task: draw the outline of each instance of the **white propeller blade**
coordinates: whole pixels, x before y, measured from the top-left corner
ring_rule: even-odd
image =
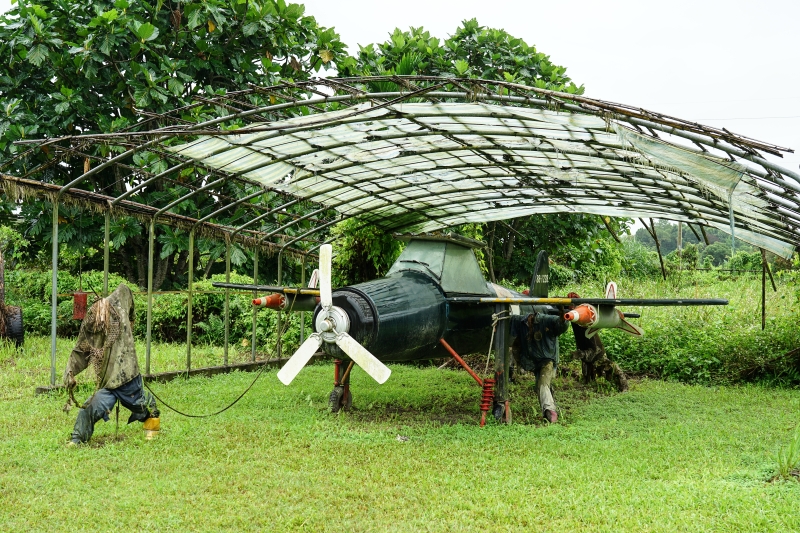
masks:
[[[357,364],[369,375],[375,379],[379,384],[383,384],[390,376],[391,370],[354,339],[346,333],[338,333],[336,340],[336,344]]]
[[[319,258],[320,263],[319,264],[320,276],[319,283],[321,303],[323,309],[331,308],[332,303],[331,270],[332,246],[329,244],[325,244],[320,247]]]
[[[298,349],[281,369],[277,375],[281,382],[288,386],[292,382],[297,375],[304,367],[322,344],[322,337],[317,333],[313,333],[308,338]]]

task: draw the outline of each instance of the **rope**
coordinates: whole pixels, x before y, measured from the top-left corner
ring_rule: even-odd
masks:
[[[487,359],[484,374],[488,374],[489,363],[492,349],[494,336],[496,331],[496,327],[500,320],[505,320],[510,318],[510,310],[506,309],[492,315],[493,322],[492,325],[492,333],[487,354]],[[509,316],[500,316],[505,313],[509,313]]]
[[[186,413],[168,404],[162,399],[152,390],[147,382],[143,380],[143,384],[154,397],[159,402],[170,410],[185,417],[192,418],[205,418],[218,415],[224,412],[232,407],[242,399],[251,389],[267,367],[268,365],[264,364],[248,387],[232,402],[225,407],[215,412],[199,415]],[[279,333],[280,337],[288,330],[289,324],[288,320]],[[295,294],[292,299],[290,307],[287,312],[291,312],[296,301],[297,295]],[[254,306],[254,313],[256,311]]]
[[[225,407],[215,412],[200,415],[185,413],[167,403],[152,390],[147,382],[143,380],[143,384],[158,402],[172,411],[180,415],[190,418],[205,418],[218,415],[232,407],[248,393],[266,368],[266,364],[261,368],[256,376],[249,386],[231,403]]]

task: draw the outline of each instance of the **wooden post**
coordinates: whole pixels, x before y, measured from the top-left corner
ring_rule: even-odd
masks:
[[[707,234],[704,228],[704,226],[700,225],[701,232],[706,246],[710,245],[709,240]]]
[[[701,241],[701,237],[690,223],[687,222],[687,225],[690,229],[699,243],[700,239]]]
[[[495,312],[498,317],[503,318],[497,322],[494,341],[495,363],[495,389],[494,402],[503,404],[505,409],[503,419],[504,423],[510,423],[509,388],[509,377],[511,360],[510,347],[510,307],[506,304],[495,304]]]
[[[651,236],[653,238],[656,245],[658,255],[663,278],[666,282],[667,277],[664,263],[660,248],[660,244],[656,233],[654,223],[651,217],[650,222],[652,228],[648,227],[644,219],[640,219],[640,221]]]
[[[604,224],[607,230],[611,235],[617,243],[622,243],[617,235],[613,230],[607,220],[605,216],[600,217]]]
[[[777,288],[771,270],[767,261],[766,260],[766,252],[762,248],[762,258],[763,268],[765,268],[768,275],[770,279],[772,287],[774,292],[777,292]]]

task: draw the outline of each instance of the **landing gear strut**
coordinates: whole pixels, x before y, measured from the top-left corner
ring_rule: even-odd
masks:
[[[334,374],[335,378],[334,387],[329,397],[329,408],[332,413],[336,413],[342,410],[348,411],[352,406],[352,394],[349,387],[350,379],[350,373],[354,364],[351,360],[340,379],[340,369],[342,361],[337,358],[334,362]]]
[[[507,373],[499,370],[495,374],[495,379],[489,378],[481,379],[474,371],[455,351],[442,337],[439,342],[462,367],[469,373],[482,389],[481,400],[481,413],[480,426],[485,427],[487,413],[491,410],[498,422],[510,424],[511,418],[510,401],[502,398],[501,394],[507,394],[507,381],[503,381]],[[505,362],[505,358],[501,359],[499,368],[504,368]]]

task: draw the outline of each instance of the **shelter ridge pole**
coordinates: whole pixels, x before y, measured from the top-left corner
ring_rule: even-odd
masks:
[[[146,342],[146,361],[145,366],[147,375],[150,374],[151,351],[152,329],[153,271],[154,247],[155,217],[150,219],[149,232],[148,264],[147,297],[147,319]]]
[[[186,366],[187,374],[191,369],[191,358],[192,336],[192,317],[193,283],[194,257],[194,230],[191,230],[189,236],[189,254],[188,277],[188,290],[187,313],[187,329]]]
[[[53,203],[52,238],[52,274],[51,297],[51,370],[50,382],[51,386],[55,386],[56,372],[56,344],[57,322],[57,280],[58,258],[58,211],[59,205],[57,196]]]
[[[109,256],[110,250],[110,207],[105,214],[104,244],[104,266],[103,289],[103,297],[107,297],[109,293],[108,287],[109,275],[109,268],[110,260]]]

